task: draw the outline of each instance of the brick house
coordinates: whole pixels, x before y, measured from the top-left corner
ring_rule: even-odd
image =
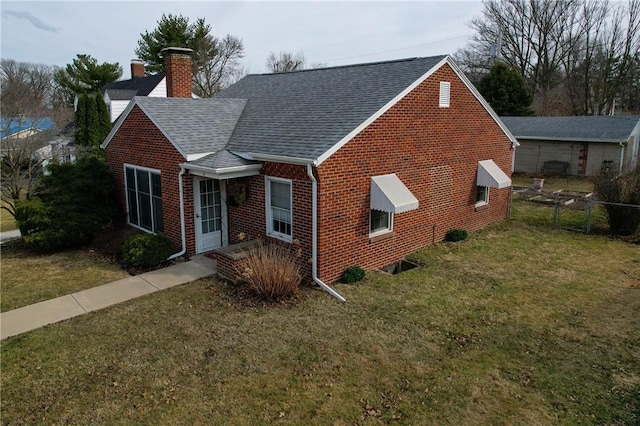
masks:
[[[150,232],[162,231],[173,240],[178,256],[210,252],[260,237],[299,245],[309,276],[327,290],[351,264],[368,269],[388,267],[416,250],[442,240],[447,230],[454,227],[474,231],[508,216],[511,164],[517,142],[449,56],[419,58],[274,74],[249,75],[211,99],[191,99],[188,51],[170,48],[165,52],[168,98],[133,98],[102,145],[120,190],[120,198],[130,224]],[[218,252],[219,269],[228,267],[224,256]]]

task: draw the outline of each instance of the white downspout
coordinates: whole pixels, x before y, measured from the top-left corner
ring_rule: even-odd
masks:
[[[621,151],[620,156],[620,160],[619,171],[621,175],[623,171],[624,160],[624,156],[625,146],[624,142],[620,142]]]
[[[312,166],[309,162],[307,165],[307,173],[312,183],[312,277],[315,282],[326,291],[334,297],[342,302],[346,302],[346,299],[318,278],[317,273],[317,256],[318,234],[317,227],[318,229],[317,212],[317,182],[313,174]]]
[[[186,239],[184,203],[183,177],[186,171],[183,165],[180,165],[181,169],[178,176],[179,180],[179,191],[180,209],[181,231],[181,239],[182,249],[178,252],[171,255],[167,260],[171,260],[180,256],[184,255],[186,252]]]

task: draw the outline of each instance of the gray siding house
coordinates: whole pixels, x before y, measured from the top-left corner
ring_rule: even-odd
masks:
[[[640,138],[640,115],[621,115],[617,116],[579,116],[557,117],[499,117],[520,143],[515,153],[514,172],[538,175],[563,175],[586,176],[603,167],[613,167],[621,169],[624,164],[636,165],[638,161]]]

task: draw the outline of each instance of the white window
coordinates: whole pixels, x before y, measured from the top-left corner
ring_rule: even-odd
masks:
[[[128,223],[135,226],[151,232],[163,232],[163,215],[161,185],[160,171],[136,166],[125,165],[125,180],[127,203],[127,213]]]
[[[388,232],[392,231],[393,219],[393,213],[372,209],[370,211],[370,236],[374,236],[382,234]]]
[[[449,107],[450,105],[450,90],[451,86],[450,82],[440,82],[439,101],[439,106],[442,107]]]
[[[476,186],[476,201],[475,206],[478,206],[487,205],[489,201],[489,187],[487,186]]]
[[[267,235],[289,242],[292,242],[292,184],[290,180],[270,177],[266,177],[266,207],[267,229]]]

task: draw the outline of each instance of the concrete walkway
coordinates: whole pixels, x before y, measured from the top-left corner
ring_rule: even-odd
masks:
[[[54,323],[120,303],[141,296],[207,277],[216,273],[216,262],[203,256],[196,256],[189,261],[165,268],[130,277],[107,284],[13,310],[5,312],[0,314],[0,339],[4,339]]]
[[[0,244],[1,244],[6,241],[9,241],[15,239],[22,237],[21,236],[20,230],[16,229],[11,231],[0,232]]]

